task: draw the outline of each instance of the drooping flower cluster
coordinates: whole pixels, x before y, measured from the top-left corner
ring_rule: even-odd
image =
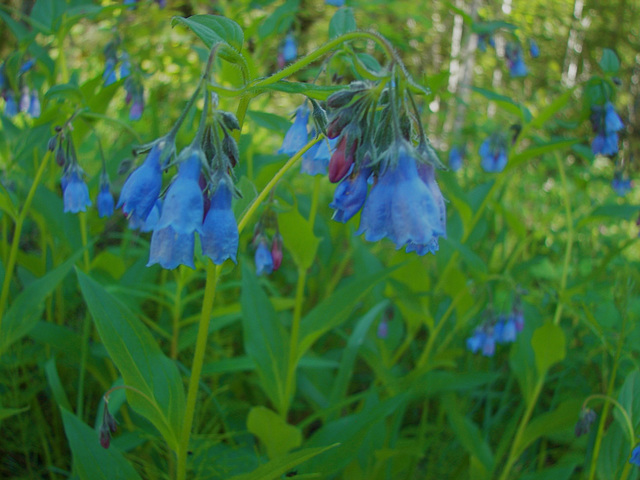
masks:
[[[491,33],[483,33],[478,35],[477,46],[478,49],[483,52],[486,52],[488,45],[495,49],[495,41]]]
[[[589,432],[592,425],[596,418],[596,413],[592,409],[583,407],[581,410],[578,422],[576,424],[574,431],[576,437],[579,437]]]
[[[109,448],[112,434],[117,431],[117,422],[113,416],[109,411],[107,402],[105,401],[103,413],[103,417],[99,432],[100,443],[103,448],[107,449]]]
[[[537,43],[534,39],[529,39],[529,53],[532,58],[537,58],[540,56],[540,52],[539,47]]]
[[[121,40],[117,36],[108,43],[104,50],[105,59],[105,69],[103,75],[104,85],[108,86],[118,81],[117,68],[119,64],[119,79],[125,79],[124,86],[126,93],[125,103],[130,106],[129,118],[133,121],[141,119],[144,107],[144,89],[139,68],[132,68],[131,60],[127,52],[123,50],[119,54]]]
[[[481,166],[486,172],[493,173],[497,173],[501,172],[505,169],[507,162],[507,143],[504,135],[498,132],[493,134],[482,143],[479,150],[479,154],[481,158]]]
[[[164,268],[172,269],[182,264],[195,269],[194,256],[195,234],[200,236],[203,254],[211,259],[214,264],[222,264],[227,258],[236,261],[238,242],[238,227],[230,204],[235,191],[231,170],[238,160],[238,147],[230,131],[240,128],[236,119],[231,113],[214,110],[209,119],[207,100],[201,126],[194,142],[180,153],[176,161],[178,165],[177,173],[170,184],[161,202],[159,197],[162,189],[162,170],[169,167],[175,148],[172,134],[155,141],[147,147],[148,154],[143,164],[129,176],[122,189],[118,205],[129,218],[131,228],[139,228],[143,231],[153,230],[148,265],[159,264]]]
[[[29,86],[30,83],[27,77],[27,73],[34,67],[35,61],[31,59],[23,63],[17,71],[17,79],[14,83],[6,70],[6,64],[0,65],[0,96],[5,99],[4,114],[8,117],[12,117],[22,112],[33,118],[39,117],[41,113],[41,106],[37,90]]]
[[[476,328],[472,336],[468,338],[466,342],[468,350],[474,353],[480,352],[485,356],[494,356],[496,344],[504,344],[511,343],[515,341],[519,332],[521,332],[524,326],[524,320],[523,311],[516,307],[507,315],[502,314],[497,319],[492,318]]]
[[[462,167],[465,154],[465,149],[466,150],[464,146],[453,146],[449,153],[449,167],[453,172],[460,170]]]
[[[280,268],[283,258],[283,239],[279,231],[277,217],[273,211],[269,207],[263,214],[261,219],[256,225],[252,242],[255,252],[254,259],[257,275],[268,275]],[[271,247],[269,247],[269,237],[268,230],[275,232],[272,236],[271,243]]]
[[[423,131],[417,115],[407,107],[410,101],[408,92],[397,87],[395,80],[383,85],[355,82],[347,89],[333,94],[327,101],[331,113],[326,135],[338,142],[329,162],[329,181],[339,182],[330,205],[335,210],[333,218],[344,223],[361,211],[360,224],[357,232],[371,242],[387,238],[395,243],[397,249],[405,248],[407,253],[414,251],[421,255],[438,251],[438,238],[445,235],[446,212],[443,197],[435,179],[435,167],[439,162]],[[412,141],[416,134],[415,128],[420,142],[415,146]]]
[[[592,105],[590,118],[592,125],[593,131],[596,135],[591,144],[593,155],[599,155],[612,156],[618,153],[618,132],[624,128],[624,126],[612,103],[608,101],[603,106],[597,105]]]
[[[508,42],[505,48],[505,54],[507,61],[507,63],[511,77],[517,78],[527,76],[528,71],[523,59],[522,49],[519,43],[513,42]]]
[[[615,193],[619,196],[624,196],[631,190],[632,186],[632,182],[630,178],[624,176],[621,171],[616,172],[612,181],[611,185]]]
[[[315,137],[317,129],[321,128],[315,120],[316,116],[311,116],[310,111],[305,102],[303,105],[296,110],[294,122],[285,135],[282,146],[277,152],[292,156],[302,149],[307,143],[310,137]],[[331,156],[336,147],[337,139],[325,139],[317,143],[304,153],[301,159],[301,172],[310,175],[322,175],[326,174]],[[310,136],[308,123],[312,123]],[[315,121],[310,122],[311,118]]]

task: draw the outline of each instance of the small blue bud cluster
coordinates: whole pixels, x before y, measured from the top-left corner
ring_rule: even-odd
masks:
[[[310,138],[315,137],[315,132],[322,127],[315,122],[316,116],[311,117],[309,109],[305,103],[296,110],[294,122],[286,134],[282,145],[278,152],[279,153],[293,156],[306,145]],[[301,159],[301,172],[310,175],[326,175],[330,159],[336,147],[337,139],[326,139],[317,143],[304,153]],[[311,130],[311,135],[309,135],[308,126],[312,117],[313,119]]]
[[[486,172],[495,173],[501,172],[505,169],[507,162],[507,142],[504,134],[497,132],[494,133],[482,143],[479,150],[479,154],[481,158],[481,166]]]
[[[493,318],[479,326],[475,330],[472,336],[468,338],[466,342],[468,349],[473,353],[481,352],[483,356],[494,356],[496,344],[502,344],[511,343],[515,341],[519,332],[521,332],[524,326],[524,319],[523,312],[516,306],[509,315],[500,315],[497,319]]]
[[[611,102],[607,101],[604,106],[598,105],[592,105],[590,118],[593,130],[596,135],[591,144],[592,151],[594,155],[614,156],[618,153],[618,132],[624,128],[624,125]]]
[[[27,73],[35,67],[35,61],[31,59],[23,63],[20,67],[17,73],[17,82],[12,82],[6,71],[6,64],[0,65],[0,95],[5,100],[4,113],[7,117],[14,117],[18,112],[22,112],[33,118],[38,118],[41,113],[41,106],[37,90],[29,87],[29,81]],[[19,103],[17,99],[18,95],[17,92],[20,92]]]
[[[116,37],[108,43],[104,50],[105,59],[105,70],[103,74],[104,85],[108,86],[114,83],[118,80],[118,76],[116,70],[119,64],[119,79],[125,79],[124,86],[126,92],[125,103],[130,106],[129,117],[132,121],[139,120],[142,115],[144,107],[144,89],[141,79],[141,75],[138,68],[132,69],[132,65],[128,54],[125,50],[118,54],[120,47],[120,38]]]
[[[338,142],[329,162],[329,180],[334,183],[341,182],[336,189],[330,206],[335,210],[333,219],[345,223],[361,210],[360,225],[357,232],[372,242],[387,237],[394,242],[397,249],[405,248],[407,253],[414,251],[420,255],[438,251],[438,238],[446,235],[446,211],[443,197],[435,179],[435,166],[440,164],[425,134],[417,114],[410,109],[415,107],[408,90],[399,88],[400,81],[391,80],[384,84],[353,82],[349,88],[332,94],[326,102],[331,112],[326,130],[327,137]],[[411,140],[417,136],[420,142],[416,145]]]
[[[236,262],[238,243],[238,228],[231,206],[235,190],[232,170],[238,160],[238,147],[230,132],[240,127],[237,120],[231,113],[214,110],[209,119],[207,98],[199,132],[191,145],[182,151],[175,162],[178,166],[177,173],[170,184],[161,202],[160,197],[162,186],[162,170],[171,167],[170,162],[175,153],[174,132],[153,142],[141,150],[148,152],[146,159],[128,178],[123,186],[117,206],[128,216],[130,228],[138,228],[144,231],[153,230],[148,266],[159,263],[163,268],[173,269],[182,264],[195,269],[194,256],[195,234],[200,234],[202,253],[218,265],[229,259]]]
[[[507,61],[507,63],[511,77],[517,78],[527,76],[528,71],[523,59],[522,49],[519,43],[513,42],[508,42],[505,48],[505,54]]]
[[[624,196],[631,190],[633,182],[627,177],[623,176],[623,172],[618,171],[614,175],[611,185],[615,193],[619,196]]]
[[[255,249],[254,261],[256,266],[256,271],[257,275],[269,275],[280,268],[283,258],[283,239],[279,231],[277,217],[269,207],[262,216],[260,220],[256,225],[252,242]],[[267,230],[275,231],[271,240],[271,246],[269,249],[269,237]]]
[[[589,408],[583,407],[581,410],[578,422],[576,424],[574,431],[576,437],[579,437],[590,432],[591,426],[596,419],[596,414],[593,410]]]

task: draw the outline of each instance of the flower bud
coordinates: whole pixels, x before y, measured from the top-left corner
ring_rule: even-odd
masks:
[[[66,161],[66,157],[64,151],[64,150],[61,145],[59,145],[56,151],[55,156],[56,163],[60,166],[64,166]]]
[[[312,117],[317,131],[326,134],[327,125],[328,121],[327,116],[325,111],[315,100],[311,100],[313,107]]]
[[[354,140],[349,146],[347,151],[348,138],[347,136],[343,136],[331,158],[329,164],[329,180],[333,183],[339,182],[341,180],[347,175],[354,161],[355,151],[357,147],[357,140]]]
[[[56,146],[58,141],[58,137],[59,136],[55,135],[51,137],[48,142],[48,150],[53,152],[56,148]]]
[[[239,122],[233,113],[222,111],[220,112],[219,112],[222,117],[224,124],[228,129],[235,130],[239,130],[240,128]]]
[[[231,167],[235,167],[237,165],[239,157],[239,152],[237,144],[233,138],[228,135],[225,135],[222,142],[222,147],[223,151],[227,156],[231,163]]]
[[[100,428],[99,433],[99,439],[100,443],[103,448],[108,449],[110,445],[110,440],[111,438],[109,428],[106,424],[103,423]]]
[[[334,93],[328,97],[327,101],[327,105],[329,108],[336,109],[346,106],[353,98],[359,91],[353,90],[341,90]]]
[[[589,432],[592,424],[596,419],[596,415],[594,411],[588,408],[583,408],[580,413],[579,419],[575,427],[575,432],[576,437],[578,437]]]
[[[276,233],[273,238],[272,242],[271,253],[273,264],[273,271],[278,270],[281,265],[283,257],[283,252],[282,248],[283,244],[281,235],[278,233]]]
[[[343,109],[336,114],[332,119],[327,126],[327,137],[331,139],[337,138],[341,133],[345,126],[350,122],[352,114],[352,109]]]

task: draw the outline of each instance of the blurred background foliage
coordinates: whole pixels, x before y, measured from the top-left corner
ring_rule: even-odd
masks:
[[[282,269],[259,280],[252,271],[252,224],[240,237],[239,269],[226,264],[216,300],[191,447],[190,478],[277,478],[281,477],[362,479],[431,478],[613,479],[639,477],[626,461],[636,441],[626,430],[627,421],[611,403],[591,402],[599,417],[591,433],[576,439],[574,429],[584,400],[592,394],[609,395],[625,408],[636,433],[640,422],[638,261],[638,190],[618,197],[609,185],[617,172],[636,178],[640,97],[640,5],[634,1],[543,0],[463,1],[347,0],[359,29],[379,31],[395,45],[413,77],[432,91],[419,102],[427,132],[444,165],[452,145],[467,146],[462,170],[437,172],[448,205],[448,237],[436,255],[420,258],[394,250],[385,240],[372,245],[355,235],[356,225],[332,222],[329,206],[334,188],[327,180],[292,174],[279,184],[267,209],[309,217],[314,187],[319,189],[319,210],[312,230],[321,243],[307,277],[303,314],[328,304],[326,328],[298,367],[296,395],[286,418],[276,414],[246,333],[256,326],[246,312],[274,309],[273,323],[289,329],[299,271],[286,244]],[[171,128],[194,89],[209,51],[184,25],[172,24],[172,17],[207,13],[228,16],[244,29],[243,53],[258,77],[278,71],[278,53],[288,32],[295,37],[299,57],[327,42],[335,8],[320,0],[192,1],[140,2],[128,8],[118,3],[51,0],[7,1],[0,5],[0,56],[10,74],[30,57],[37,61],[24,80],[39,93],[43,108],[40,118],[0,116],[0,167],[2,178],[2,272],[4,276],[18,210],[25,200],[56,125],[61,125],[80,107],[88,113],[74,123],[74,137],[93,199],[98,189],[102,147],[115,193],[127,177],[117,172],[134,147],[159,137]],[[172,454],[149,421],[126,404],[121,390],[113,394],[109,408],[121,424],[109,451],[100,450],[97,431],[102,415],[102,394],[121,380],[98,333],[84,328],[87,309],[73,273],[57,283],[28,330],[0,348],[0,477],[6,478],[132,478],[123,461],[142,478],[173,478]],[[121,212],[104,221],[92,211],[86,216],[92,253],[86,273],[134,313],[186,380],[195,341],[205,271],[147,269],[149,236],[129,231]],[[58,169],[51,161],[34,196],[22,232],[10,300],[71,258],[74,263],[83,244],[79,217],[63,213]],[[241,158],[236,173],[244,197],[233,205],[237,218],[286,161],[276,153],[302,96],[270,92],[252,100],[239,143]],[[584,86],[595,74],[618,85],[612,100],[625,125],[618,156],[608,158],[591,154],[590,100]],[[465,342],[478,326],[521,305],[526,325],[516,341],[487,358],[468,352]],[[123,79],[104,87],[105,47],[117,37],[145,91],[145,109],[140,121],[130,121]],[[491,175],[480,168],[479,145],[494,131],[508,132],[515,123],[523,127],[505,172]],[[323,71],[318,63],[293,75],[292,81],[346,84],[357,77],[346,56],[338,52]],[[335,445],[307,462],[260,476],[248,473],[300,445],[308,449]],[[527,53],[530,38],[540,47],[538,59],[525,54],[528,76],[511,79],[504,57],[505,42],[516,40]],[[234,89],[242,83],[238,68],[218,60],[214,74],[217,84]],[[196,129],[198,114],[194,110],[177,138],[178,148],[188,145]],[[604,73],[599,63],[606,47],[620,58],[619,71]],[[478,49],[478,33],[492,32],[497,48]],[[221,95],[219,108],[234,112],[239,99]],[[357,45],[383,64],[382,52],[362,40]],[[267,293],[254,301],[241,295],[249,291]],[[105,469],[102,477],[89,469]],[[349,299],[344,292],[362,292]]]

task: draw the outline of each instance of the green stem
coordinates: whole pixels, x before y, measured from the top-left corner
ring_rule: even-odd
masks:
[[[65,55],[64,54],[64,41],[66,34],[66,27],[61,27],[58,32],[57,36],[58,56],[56,63],[57,67],[57,71],[60,79],[60,84],[65,84],[69,82],[69,78]],[[63,15],[61,20],[61,24],[64,25],[65,15]]]
[[[567,226],[567,242],[559,291],[559,297],[553,319],[555,325],[559,325],[563,310],[563,306],[562,298],[566,289],[574,235],[573,228],[572,208],[565,170],[560,156],[556,155],[556,159],[558,168],[561,178]],[[546,378],[546,371],[540,375],[519,426],[511,446],[511,450],[500,479],[503,480],[507,478],[512,467],[518,459],[517,453],[521,439],[530,419]],[[594,448],[594,455],[598,452]]]
[[[84,315],[81,340],[81,351],[76,407],[77,416],[83,420],[84,406],[84,395],[85,377],[89,346],[92,322],[88,312]],[[79,215],[81,238],[83,249],[84,272],[88,273],[90,269],[90,261],[88,249],[87,224],[85,212],[80,212]]]
[[[207,342],[208,334],[218,277],[221,270],[221,266],[216,266],[210,260],[207,264],[207,271],[204,295],[194,355],[189,382],[188,389],[185,413],[177,453],[177,480],[185,480],[187,476],[186,461],[197,399],[198,387],[200,380]]]
[[[4,312],[8,298],[10,286],[16,262],[21,233],[24,223],[32,202],[37,188],[47,166],[51,152],[47,151],[36,173],[35,177],[16,222],[8,261],[6,265],[5,275],[0,296],[0,330],[1,332],[2,321]]]
[[[609,396],[601,394],[591,394],[583,403],[583,409],[585,409],[588,403],[592,399],[601,399],[606,401],[604,402],[611,402],[620,412],[623,416],[625,420],[626,427],[628,432],[630,441],[633,445],[635,434],[633,424],[629,415],[625,408],[616,400]]]

